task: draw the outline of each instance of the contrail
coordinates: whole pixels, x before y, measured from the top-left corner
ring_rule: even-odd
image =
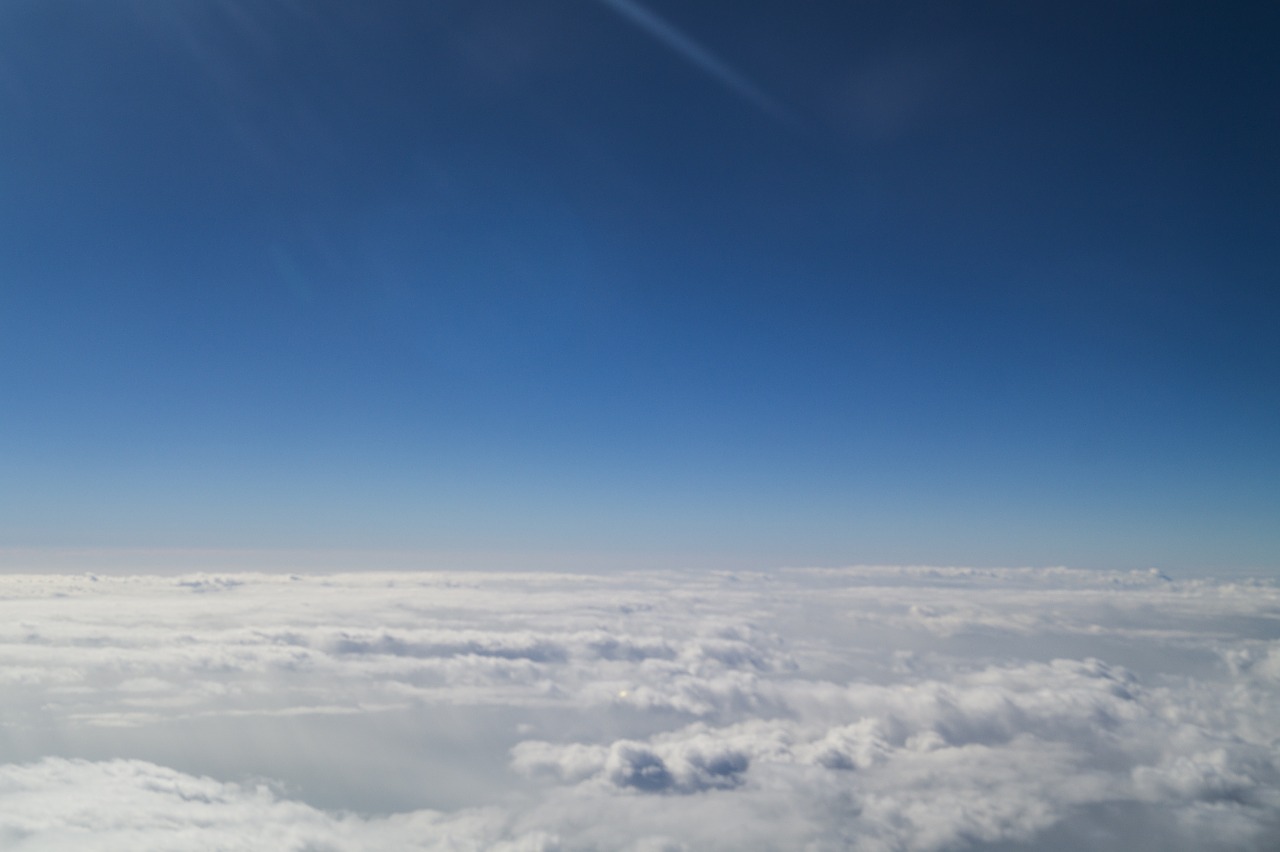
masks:
[[[794,126],[797,122],[781,105],[746,78],[680,30],[634,0],[598,0],[609,7],[725,86],[731,91],[781,122]]]

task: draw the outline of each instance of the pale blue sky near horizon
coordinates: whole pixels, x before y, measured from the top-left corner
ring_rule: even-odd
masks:
[[[1128,0],[1037,9],[1009,3],[755,3],[598,0],[312,3],[181,0],[164,4],[18,0],[0,8],[0,548],[9,553],[247,552],[455,554],[461,564],[571,561],[761,566],[822,564],[1028,565],[1280,574],[1280,10],[1233,3],[1196,8]]]

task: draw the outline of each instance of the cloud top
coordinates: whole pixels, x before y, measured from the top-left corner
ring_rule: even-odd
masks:
[[[13,575],[0,578],[0,843],[5,849],[803,849],[898,850],[1132,848],[1136,837],[1172,850],[1264,849],[1280,830],[1280,592],[1268,582],[1173,581],[1153,573],[863,568],[728,574],[634,573],[605,574],[399,572],[382,574],[129,576]]]

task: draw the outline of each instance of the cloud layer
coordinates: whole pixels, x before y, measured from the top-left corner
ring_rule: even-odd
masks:
[[[21,850],[714,849],[1268,849],[1280,829],[1280,590],[1266,582],[1171,581],[1159,575],[1045,570],[858,568],[746,574],[412,573],[319,575],[5,576],[0,584],[0,848]]]

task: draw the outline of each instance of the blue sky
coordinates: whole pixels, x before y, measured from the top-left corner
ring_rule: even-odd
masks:
[[[345,3],[15,1],[0,15],[0,548],[329,548],[521,553],[680,554],[681,560],[763,565],[872,562],[1280,570],[1280,62],[1277,14],[1254,3],[1184,9],[1134,2],[1043,4],[629,2],[594,0]]]

